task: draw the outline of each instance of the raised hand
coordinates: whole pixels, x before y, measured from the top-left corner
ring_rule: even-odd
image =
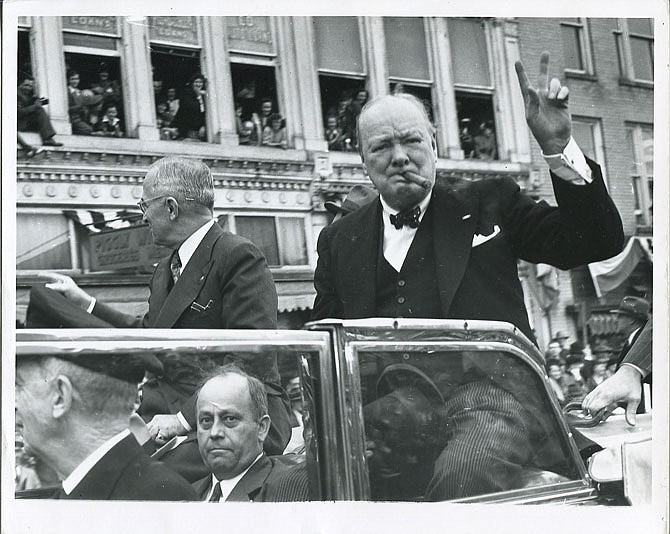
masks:
[[[57,291],[75,303],[85,308],[87,308],[91,303],[92,297],[77,285],[69,276],[57,273],[43,272],[38,275],[41,277],[46,278],[50,281],[44,285],[45,287]]]
[[[522,63],[518,60],[515,65],[520,88],[524,99],[526,120],[531,131],[545,155],[561,154],[571,138],[571,120],[568,105],[569,90],[566,86],[562,86],[558,78],[553,78],[549,82],[548,73],[549,53],[545,51],[541,56],[539,73],[537,79],[537,87],[532,86]]]

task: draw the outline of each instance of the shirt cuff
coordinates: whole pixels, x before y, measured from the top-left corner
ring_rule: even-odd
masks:
[[[626,366],[630,367],[637,371],[640,375],[641,380],[645,378],[646,374],[641,368],[636,365],[632,363],[627,362],[623,362],[622,364],[621,362],[621,367]]]
[[[576,185],[583,185],[592,182],[592,172],[581,150],[574,139],[571,137],[562,154],[542,155],[552,171],[560,178]]]
[[[186,420],[182,414],[183,413],[179,412],[176,414],[177,418],[187,432],[190,432],[192,429],[190,425]]]
[[[88,307],[87,308],[87,313],[92,314],[92,312],[94,308],[97,301],[95,297],[91,297],[91,302],[90,302]]]

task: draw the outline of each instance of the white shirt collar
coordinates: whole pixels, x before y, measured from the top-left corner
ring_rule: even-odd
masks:
[[[106,441],[92,453],[70,473],[70,474],[62,483],[64,492],[69,495],[95,465],[98,461],[117,444],[130,434],[129,429],[124,430]]]
[[[184,241],[178,249],[179,258],[181,263],[180,275],[182,273],[199,245],[204,237],[217,220],[213,219],[203,225]]]
[[[262,456],[264,452],[261,452],[251,464],[242,472],[238,475],[230,479],[223,480],[219,481],[212,473],[212,482],[210,490],[205,501],[209,501],[214,491],[216,484],[220,484],[222,493],[219,502],[225,502],[226,500],[237,484],[246,474],[249,470]]]
[[[383,197],[380,196],[380,199],[384,213],[384,223],[391,224],[389,215],[392,214],[396,215],[399,211],[390,207],[386,202]],[[421,221],[426,211],[431,199],[432,195],[432,190],[426,196],[419,204],[420,212],[419,220]]]

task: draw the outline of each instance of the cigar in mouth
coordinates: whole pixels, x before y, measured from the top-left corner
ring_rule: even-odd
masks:
[[[430,180],[426,179],[419,175],[412,172],[408,171],[403,173],[403,177],[407,180],[420,186],[428,190],[431,186]]]

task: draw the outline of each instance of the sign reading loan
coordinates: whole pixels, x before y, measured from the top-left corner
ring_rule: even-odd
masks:
[[[119,34],[117,22],[117,18],[113,16],[62,16],[62,22],[63,30],[91,34],[102,34],[110,36],[118,36]]]
[[[148,225],[144,225],[97,233],[90,235],[91,249],[91,271],[105,271],[132,268],[149,269],[162,258],[170,254],[169,249],[154,245]]]
[[[227,42],[229,50],[266,55],[274,55],[274,46],[270,23],[271,25],[270,17],[266,16],[225,16]]]
[[[185,16],[149,16],[150,40],[154,42],[170,43],[171,44],[199,46],[197,26],[197,18]]]

